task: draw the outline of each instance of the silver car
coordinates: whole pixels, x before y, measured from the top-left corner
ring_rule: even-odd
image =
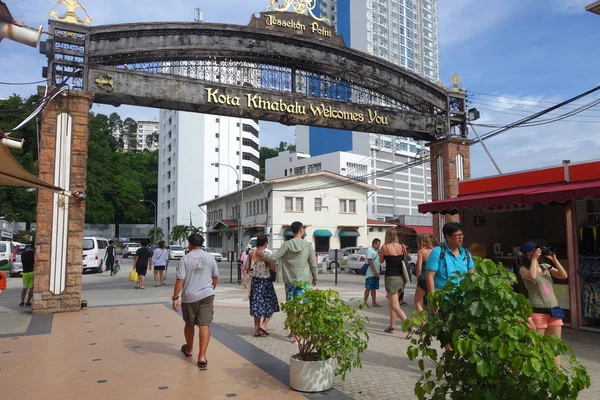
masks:
[[[21,259],[21,254],[25,251],[29,249],[31,249],[31,245],[27,245],[25,246],[20,246],[17,252],[16,259],[16,261],[11,264],[11,266],[9,276],[12,277],[16,277],[22,274],[23,272],[23,267]]]
[[[215,249],[207,247],[205,250],[207,253],[214,257],[215,261],[220,262],[222,261],[222,257],[221,253],[217,252]]]
[[[172,245],[168,247],[169,253],[169,260],[180,260],[185,254],[185,249],[181,246],[176,245]]]

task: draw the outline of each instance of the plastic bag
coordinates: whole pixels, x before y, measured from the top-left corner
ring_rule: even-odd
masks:
[[[139,280],[139,276],[137,272],[136,271],[132,271],[131,273],[130,271],[129,278],[127,278],[131,281],[137,282]]]

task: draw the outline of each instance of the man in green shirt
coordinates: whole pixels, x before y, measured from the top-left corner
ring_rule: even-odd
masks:
[[[294,235],[294,238],[283,243],[281,247],[276,254],[269,254],[265,252],[257,253],[267,262],[280,260],[278,274],[280,272],[286,289],[286,299],[290,299],[297,295],[302,293],[305,288],[299,286],[299,282],[311,282],[314,287],[317,281],[317,268],[315,251],[311,243],[303,239],[305,232],[302,222],[297,221],[292,223],[291,228]]]

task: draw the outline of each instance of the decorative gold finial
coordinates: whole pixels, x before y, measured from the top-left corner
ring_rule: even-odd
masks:
[[[317,0],[270,0],[270,4],[266,11],[274,11],[285,12],[292,8],[294,12],[304,15],[310,15],[313,19],[330,24],[330,20],[324,17],[319,18],[314,14],[314,10],[317,5]]]
[[[50,13],[49,16],[59,21],[73,24],[82,25],[91,25],[92,20],[87,13],[85,7],[80,4],[77,0],[59,0]],[[66,12],[59,16],[57,9],[62,5],[62,6],[66,7]],[[85,15],[83,19],[76,14],[77,9],[81,9]]]
[[[458,76],[455,72],[450,79],[453,83],[453,87],[447,86],[448,90],[455,93],[464,93],[465,89],[463,88],[459,88],[459,84],[463,82],[462,81]]]

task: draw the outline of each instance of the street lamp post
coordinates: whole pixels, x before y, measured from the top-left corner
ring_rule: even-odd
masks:
[[[242,248],[242,218],[243,196],[243,188],[240,174],[237,169],[230,165],[222,163],[211,163],[212,166],[218,167],[222,165],[231,168],[236,174],[238,181],[238,190],[240,193],[240,209],[238,219],[238,237],[240,251]]]
[[[157,212],[156,205],[153,201],[142,199],[138,200],[141,202],[146,202],[151,203],[154,207],[154,233],[156,236],[157,220]]]

